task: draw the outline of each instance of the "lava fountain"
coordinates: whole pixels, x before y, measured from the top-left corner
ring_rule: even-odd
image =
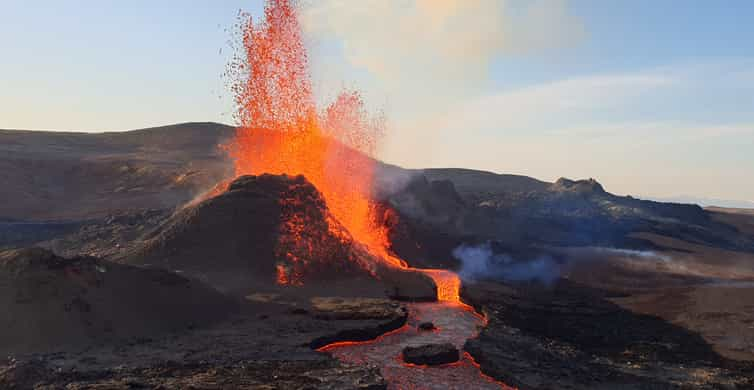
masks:
[[[227,67],[237,108],[236,119],[239,124],[235,137],[227,148],[235,164],[235,175],[268,173],[275,174],[304,175],[322,194],[331,213],[347,231],[350,239],[363,245],[383,266],[409,268],[406,262],[390,253],[387,229],[378,217],[377,208],[372,196],[377,143],[384,131],[384,121],[381,116],[371,117],[367,112],[358,91],[344,91],[330,104],[323,108],[318,107],[313,96],[307,57],[295,5],[290,0],[269,0],[265,7],[264,19],[255,25],[250,16],[242,13],[239,26],[242,51]],[[445,270],[420,270],[433,278],[437,287],[438,303],[409,304],[410,317],[407,326],[371,342],[355,343],[338,343],[322,348],[344,360],[382,362],[382,372],[393,387],[428,387],[432,382],[443,388],[452,383],[482,383],[486,386],[499,387],[498,383],[482,375],[468,354],[458,363],[442,368],[421,368],[404,364],[399,361],[401,347],[412,343],[439,340],[450,341],[460,348],[465,340],[476,335],[484,320],[460,300],[460,280],[456,274]],[[306,266],[307,260],[288,252],[284,263],[277,264],[278,284],[301,284],[295,268]],[[439,325],[439,331],[421,335],[409,326],[420,320],[431,320]]]
[[[387,252],[387,232],[376,222],[376,205],[371,200],[376,143],[384,128],[382,117],[372,118],[368,116],[359,93],[355,91],[344,91],[328,106],[323,109],[316,107],[307,67],[307,58],[295,7],[287,0],[273,0],[265,7],[265,19],[256,27],[249,16],[244,16],[241,24],[244,55],[237,57],[229,68],[235,82],[232,87],[238,109],[236,116],[239,124],[235,138],[228,149],[235,162],[236,175],[261,173],[303,175],[321,192],[332,214],[348,231],[354,240],[363,244],[375,255],[394,266],[404,267],[405,263]]]

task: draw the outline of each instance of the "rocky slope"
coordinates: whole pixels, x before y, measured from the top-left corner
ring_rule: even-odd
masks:
[[[50,351],[72,347],[79,348],[94,344],[146,337],[153,337],[162,333],[180,331],[193,327],[211,324],[228,317],[235,309],[234,302],[210,288],[167,271],[139,268],[107,262],[90,257],[62,258],[42,249],[28,249],[0,252],[0,328],[0,352],[5,354]]]
[[[400,219],[394,232],[395,249],[405,257],[424,263],[434,260],[437,265],[453,266],[452,249],[463,243],[498,242],[511,253],[533,247],[563,247],[594,246],[651,250],[662,249],[655,242],[637,237],[639,233],[648,233],[727,250],[754,253],[754,235],[751,229],[729,217],[705,210],[695,205],[661,203],[610,194],[594,179],[576,181],[563,179],[551,184],[502,175],[475,173],[462,170],[428,170],[426,174],[405,172],[403,184],[398,190],[382,195],[386,202],[398,211]],[[434,240],[439,233],[447,237],[442,240]],[[500,181],[496,187],[492,185],[494,176]]]
[[[325,354],[313,350],[310,343],[345,335],[370,336],[376,330],[386,331],[404,325],[407,313],[396,303],[388,300],[324,297],[311,300],[284,294],[256,294],[239,303],[239,312],[217,324],[188,331],[141,338],[131,342],[98,345],[83,350],[63,350],[58,352],[29,355],[12,354],[7,358],[0,359],[0,389],[83,389],[184,388],[207,389],[227,388],[242,389],[277,388],[366,389],[386,389],[386,384],[376,367],[343,364]]]
[[[0,218],[29,221],[64,220],[77,220],[101,217],[116,211],[139,209],[170,208],[187,201],[214,185],[232,172],[220,146],[235,132],[233,128],[215,123],[190,123],[128,132],[88,133],[21,131],[0,130],[0,199],[9,200],[0,204]]]
[[[152,265],[181,272],[204,281],[223,291],[243,294],[272,288],[279,284],[295,287],[332,289],[338,285],[341,292],[355,289],[366,295],[384,294],[385,288],[389,295],[420,299],[433,299],[435,288],[430,279],[419,273],[389,269],[353,241],[349,234],[329,212],[322,196],[303,176],[291,177],[284,175],[241,176],[229,184],[227,191],[185,208],[174,215],[158,228],[124,260],[130,264]]]
[[[721,388],[744,389],[753,387],[754,363],[729,360],[717,354],[704,339],[694,332],[656,317],[630,311],[610,302],[604,292],[564,282],[550,288],[544,288],[540,285],[487,283],[480,283],[467,286],[462,293],[464,299],[487,314],[489,322],[477,339],[470,340],[465,347],[475,358],[485,373],[523,390],[540,389],[717,389]]]

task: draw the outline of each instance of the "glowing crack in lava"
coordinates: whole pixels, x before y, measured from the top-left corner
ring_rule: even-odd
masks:
[[[352,240],[364,246],[384,266],[408,268],[406,262],[390,253],[387,230],[378,218],[376,205],[372,198],[377,141],[383,133],[384,123],[381,117],[369,118],[358,92],[345,91],[323,110],[316,106],[308,71],[308,61],[294,4],[287,0],[270,0],[265,8],[263,21],[255,26],[249,15],[241,14],[240,28],[243,51],[229,66],[228,72],[234,82],[232,88],[237,107],[236,120],[240,123],[235,137],[228,147],[237,175],[270,173],[275,174],[303,175],[321,192],[330,211],[338,223],[329,224],[334,236]],[[437,303],[411,304],[409,325],[421,320],[432,320],[441,330],[421,335],[408,325],[371,342],[357,343],[337,343],[324,348],[343,360],[381,363],[383,374],[394,388],[426,388],[433,383],[441,388],[449,388],[461,383],[497,387],[501,385],[482,375],[468,354],[458,363],[438,368],[423,368],[400,363],[400,350],[405,345],[436,340],[450,341],[460,348],[465,340],[476,335],[484,320],[459,299],[460,281],[456,274],[445,270],[421,270],[434,280],[437,286]],[[278,284],[301,285],[301,267],[308,266],[306,257],[285,250],[285,262],[277,264]],[[295,241],[299,241],[296,232],[301,230],[301,222],[291,218],[285,227]],[[306,242],[300,244],[306,249],[318,243]],[[338,227],[345,227],[347,235]]]

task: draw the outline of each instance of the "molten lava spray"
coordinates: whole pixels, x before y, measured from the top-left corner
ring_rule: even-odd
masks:
[[[269,173],[274,174],[304,175],[322,194],[332,214],[348,231],[354,240],[365,245],[370,252],[393,266],[405,267],[405,262],[389,254],[387,233],[384,227],[376,222],[376,205],[371,199],[377,142],[384,129],[382,117],[369,117],[358,91],[344,91],[328,106],[323,109],[316,107],[308,71],[307,57],[294,4],[286,0],[271,0],[266,6],[264,20],[256,26],[248,15],[242,16],[242,40],[244,53],[231,64],[230,71],[235,82],[232,88],[238,108],[236,115],[239,123],[235,139],[229,146],[229,151],[235,162],[236,175]],[[291,282],[287,275],[279,275],[285,269],[278,267],[279,282]]]

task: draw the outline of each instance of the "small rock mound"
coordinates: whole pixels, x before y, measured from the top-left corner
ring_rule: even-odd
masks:
[[[456,362],[459,360],[460,356],[458,349],[453,345],[449,343],[442,344],[429,344],[416,347],[407,347],[403,349],[403,354],[402,354],[404,362],[419,365],[438,365]]]
[[[41,352],[132,338],[147,338],[157,334],[208,324],[223,318],[234,311],[236,304],[211,288],[163,270],[145,269],[107,262],[91,257],[62,258],[45,249],[33,248],[0,252],[0,307],[4,308],[0,316],[0,353],[18,353]]]
[[[392,300],[381,298],[354,298],[332,297],[316,297],[311,299],[312,306],[316,311],[316,317],[320,319],[329,320],[377,320],[392,319],[402,317],[406,317],[406,310],[397,302]]]

